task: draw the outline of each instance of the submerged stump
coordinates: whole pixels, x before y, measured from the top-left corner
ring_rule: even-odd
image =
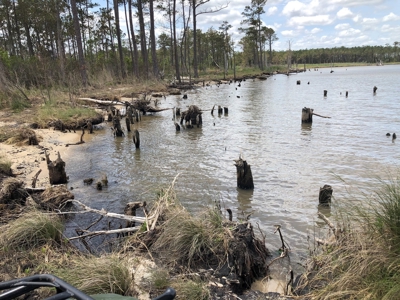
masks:
[[[302,110],[302,123],[312,123],[313,109],[305,107]]]
[[[235,160],[235,164],[237,171],[237,187],[243,189],[254,189],[254,186],[252,174],[250,166],[246,161],[241,158],[243,157],[239,157],[239,159]]]
[[[136,129],[135,128],[133,135],[133,141],[135,145],[135,146],[137,150],[140,146],[140,138],[139,131]]]
[[[319,196],[319,204],[323,206],[330,206],[331,202],[332,195],[333,191],[332,187],[329,185],[324,185],[321,189],[320,187]]]

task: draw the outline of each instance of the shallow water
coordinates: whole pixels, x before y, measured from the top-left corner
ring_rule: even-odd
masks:
[[[335,68],[332,74],[329,69],[312,70],[292,76],[276,75],[265,81],[247,80],[240,84],[227,84],[202,88],[188,92],[188,99],[183,100],[181,96],[170,96],[160,101],[159,107],[181,107],[182,111],[193,104],[204,110],[202,127],[175,132],[172,110],[142,117],[142,122],[133,124],[140,131],[141,143],[140,150],[136,150],[130,132],[126,137],[114,138],[111,133],[110,124],[90,137],[91,142],[77,147],[73,158],[65,163],[70,180],[69,185],[74,187],[75,198],[95,208],[103,208],[121,214],[126,203],[132,201],[146,201],[150,204],[156,197],[157,191],[166,186],[179,174],[175,187],[179,200],[192,212],[200,211],[219,200],[223,208],[231,208],[234,212],[234,218],[241,218],[251,213],[250,221],[258,223],[266,238],[268,246],[274,252],[280,247],[279,237],[273,233],[275,224],[281,224],[283,234],[296,259],[306,254],[308,246],[307,235],[313,236],[316,230],[319,188],[326,184],[333,186],[335,202],[346,203],[347,187],[356,187],[366,191],[376,183],[376,176],[387,177],[389,171],[398,169],[400,162],[399,140],[394,142],[386,136],[387,132],[400,134],[400,86],[398,82],[400,66],[369,67]],[[238,158],[241,153],[251,166],[255,188],[252,192],[236,189],[236,170],[233,160]],[[90,177],[101,179],[102,174],[106,174],[110,185],[102,191],[97,191],[94,186],[83,186],[83,179]],[[98,216],[77,216],[69,223],[67,234],[72,235],[77,226],[84,228]],[[331,118],[313,117],[313,125],[301,125],[301,111],[303,107],[312,107],[315,113]],[[229,114],[218,116],[216,111],[212,117],[210,110],[214,104],[229,107]],[[377,94],[373,95],[372,88],[378,86]],[[328,91],[327,97],[322,96],[324,89]],[[118,227],[113,219],[111,227]],[[346,90],[350,95],[345,97]]]

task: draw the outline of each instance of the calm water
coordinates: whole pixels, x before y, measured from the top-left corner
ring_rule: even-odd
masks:
[[[183,100],[181,96],[169,96],[161,101],[159,107],[181,107],[184,111],[190,104],[198,105],[202,110],[210,110],[214,104],[229,107],[229,114],[218,116],[216,111],[213,117],[209,111],[203,113],[203,127],[176,132],[172,119],[173,114],[171,110],[143,117],[142,122],[134,125],[140,131],[141,149],[136,150],[130,133],[127,137],[113,138],[108,123],[103,130],[97,131],[91,136],[92,142],[76,147],[74,158],[66,162],[67,170],[76,199],[96,208],[101,208],[120,213],[127,202],[145,200],[150,204],[156,197],[157,190],[170,184],[177,174],[176,191],[179,199],[190,211],[197,212],[219,200],[224,208],[232,208],[235,218],[252,213],[251,222],[258,223],[266,236],[268,247],[275,251],[280,245],[279,237],[273,234],[275,224],[280,224],[285,238],[296,257],[302,256],[308,248],[307,235],[313,236],[317,219],[319,188],[326,184],[332,185],[336,202],[352,201],[347,198],[346,186],[367,188],[376,183],[376,175],[386,177],[389,170],[397,170],[400,164],[400,139],[393,143],[391,139],[386,137],[387,132],[400,134],[400,66],[346,68],[322,69],[289,76],[276,75],[265,81],[249,80],[242,82],[241,87],[234,84],[208,87],[188,92],[188,99]],[[240,152],[251,166],[255,185],[254,191],[244,191],[236,188],[236,170],[233,160],[238,158]],[[102,173],[108,176],[109,188],[99,192],[92,186],[84,186],[82,180],[89,177],[101,179]],[[303,107],[311,107],[318,114],[331,117],[331,119],[314,116],[312,125],[305,126],[301,124],[301,111]],[[84,228],[98,216],[91,216],[89,221],[79,215],[69,225],[69,232],[78,225]],[[375,96],[372,92],[374,86],[379,87]],[[328,91],[328,97],[323,98],[323,89]],[[345,91],[349,91],[349,97],[345,98]],[[301,79],[301,86],[295,83]]]

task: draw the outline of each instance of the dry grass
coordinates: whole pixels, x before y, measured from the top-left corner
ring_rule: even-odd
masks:
[[[207,283],[199,280],[195,281],[186,279],[186,280],[181,279],[175,281],[171,283],[171,285],[177,292],[176,300],[182,299],[205,300],[210,299],[210,292],[208,288]]]
[[[56,275],[87,294],[93,294],[112,293],[129,296],[134,293],[134,283],[131,268],[127,258],[115,253],[111,253],[109,254],[98,257],[90,255],[91,256],[72,256],[70,259],[70,263],[67,268],[60,268],[55,271],[55,275]]]
[[[340,237],[335,245],[325,247],[321,254],[312,257],[316,267],[316,273],[310,284],[314,288],[313,295],[316,299],[385,299],[391,300],[400,299],[400,179],[388,183],[383,183],[383,188],[375,193],[374,197],[367,199],[368,205],[361,207],[346,207],[348,212],[346,220],[350,220],[346,230]]]
[[[32,129],[25,127],[22,127],[18,128],[14,128],[10,130],[11,131],[7,133],[9,137],[5,141],[6,144],[14,144],[18,146],[27,145],[29,144],[29,138],[36,135],[34,131]],[[38,137],[38,140],[41,140],[41,137]]]
[[[63,228],[64,227],[59,217],[54,215],[51,215],[35,210],[27,211],[21,216],[4,227],[0,233],[0,250],[17,251],[20,249],[28,249],[35,248],[50,242],[61,243]]]
[[[5,155],[6,154],[0,153],[0,173],[2,173],[6,175],[11,175],[12,173],[11,169],[12,163],[12,161]]]

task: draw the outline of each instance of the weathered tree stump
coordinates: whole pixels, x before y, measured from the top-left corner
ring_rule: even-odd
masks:
[[[324,97],[328,97],[327,96],[328,91],[326,90],[324,90]]]
[[[313,109],[305,107],[302,110],[302,123],[312,123]]]
[[[175,122],[176,131],[180,131],[180,125],[179,124]]]
[[[128,202],[124,209],[124,214],[130,216],[136,216],[136,210],[139,208],[143,208],[147,215],[146,202],[145,200],[143,203],[139,202]],[[127,221],[126,227],[134,227],[135,225],[135,221]]]
[[[131,130],[130,125],[130,123],[131,125],[130,120],[128,116],[125,118],[127,130],[129,133]]]
[[[114,136],[120,137],[124,135],[124,133],[121,126],[120,121],[120,117],[118,116],[114,116],[113,119],[113,126]]]
[[[223,108],[220,106],[218,106],[218,114],[222,114],[223,112]]]
[[[62,184],[67,183],[67,178],[65,170],[65,162],[61,159],[59,151],[58,153],[58,157],[55,161],[51,161],[49,157],[50,153],[48,155],[45,149],[45,153],[47,165],[49,172],[49,176],[50,184]]]
[[[127,117],[129,120],[130,124],[134,124],[133,111],[132,107],[130,106],[128,106],[126,110]]]
[[[326,206],[330,206],[331,202],[332,195],[333,191],[332,187],[329,185],[324,185],[321,189],[320,187],[319,196],[319,205]]]
[[[38,145],[38,140],[36,135],[35,132],[33,132],[29,134],[28,137],[28,144],[31,145]]]
[[[297,85],[300,85],[301,83],[301,81],[299,80],[297,80]]]
[[[139,131],[136,129],[135,128],[133,135],[133,141],[135,145],[135,146],[137,150],[140,146],[140,138]]]
[[[242,159],[241,155],[238,160],[235,160],[235,164],[237,171],[237,187],[243,189],[254,189],[254,186],[252,174],[251,170],[250,165],[248,165],[246,161]]]
[[[202,119],[201,115],[202,113],[200,109],[196,106],[195,105],[191,105],[188,110],[181,113],[181,118],[180,123],[182,126],[184,119],[189,129],[190,126],[190,129],[193,125],[197,125],[199,127],[202,123]]]
[[[86,124],[86,126],[89,132],[89,134],[93,134],[93,125],[91,121],[88,121]]]
[[[348,91],[346,91],[346,99],[348,96]]]
[[[211,115],[213,115],[215,106],[215,104],[211,110]]]
[[[181,109],[180,108],[176,108],[176,115],[179,116],[181,115]]]
[[[228,114],[228,107],[224,107],[224,114]]]
[[[373,94],[376,94],[376,92],[378,88],[375,86],[373,88]]]

